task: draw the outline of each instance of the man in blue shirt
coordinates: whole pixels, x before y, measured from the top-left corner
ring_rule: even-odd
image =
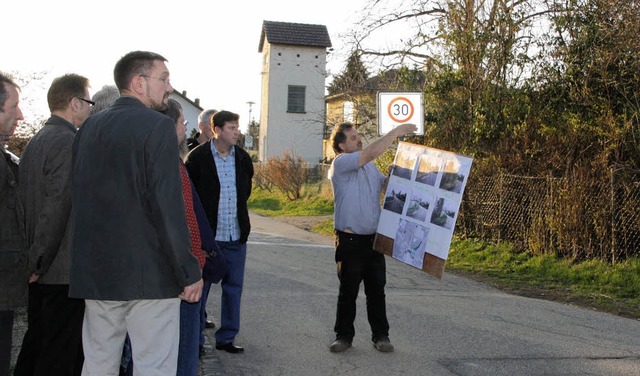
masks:
[[[417,131],[414,124],[401,124],[363,149],[362,140],[357,130],[349,123],[343,123],[336,126],[332,132],[330,141],[336,155],[329,172],[334,195],[334,223],[336,239],[335,259],[340,283],[335,326],[336,339],[330,346],[330,352],[342,352],[351,347],[355,333],[354,322],[356,315],[356,301],[360,284],[364,282],[366,298],[367,315],[371,329],[374,347],[381,352],[391,352],[395,349],[389,340],[389,324],[387,319],[384,287],[386,283],[386,268],[384,255],[373,249],[373,242],[380,214],[380,197],[385,178],[372,161],[386,151],[398,137]]]
[[[216,333],[216,349],[238,354],[244,351],[242,347],[232,344],[240,328],[240,303],[242,291],[246,256],[246,244],[250,230],[250,226],[247,203],[252,188],[253,166],[249,154],[237,145],[240,133],[239,128],[239,115],[228,111],[220,111],[213,116],[213,124],[214,138],[194,150],[188,155],[185,165],[203,205],[216,240],[228,264],[228,272],[221,281],[222,288],[220,326]]]

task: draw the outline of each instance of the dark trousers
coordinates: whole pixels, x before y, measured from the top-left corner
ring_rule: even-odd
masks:
[[[225,258],[229,268],[227,273],[223,278],[220,283],[222,291],[221,295],[220,328],[215,332],[216,345],[223,345],[233,342],[240,329],[240,317],[241,297],[243,289],[244,273],[245,268],[247,247],[246,243],[241,244],[237,241],[217,241],[218,244]]]
[[[356,315],[356,302],[361,281],[363,281],[366,298],[367,317],[371,328],[373,342],[378,338],[388,336],[389,324],[387,319],[384,287],[386,283],[386,268],[384,255],[372,249],[374,235],[357,235],[336,231],[336,247],[335,260],[337,265],[340,284],[338,298],[336,320],[334,328],[337,338],[342,338],[351,341],[355,334],[354,322]]]
[[[9,310],[0,311],[0,376],[9,376],[9,372],[11,359],[13,320],[13,311]]]
[[[23,340],[20,353],[16,364],[14,376],[30,376],[34,375],[61,376],[69,376],[80,375],[84,358],[82,351],[82,328],[84,313],[84,301],[80,299],[73,299],[68,297],[69,285],[49,285],[36,283],[29,284],[28,327]]]

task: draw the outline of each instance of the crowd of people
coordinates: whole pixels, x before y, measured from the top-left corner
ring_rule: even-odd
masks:
[[[55,78],[46,94],[51,116],[28,144],[18,162],[3,147],[24,117],[20,108],[20,87],[7,75],[0,73],[0,293],[0,376],[9,375],[14,309],[27,305],[28,325],[14,371],[14,375],[198,375],[198,359],[204,352],[204,330],[215,327],[204,307],[213,282],[206,272],[215,255],[224,259],[226,273],[221,278],[220,322],[215,334],[215,349],[235,354],[245,350],[234,342],[240,328],[240,307],[250,225],[247,203],[252,189],[253,165],[249,154],[239,146],[239,116],[231,111],[207,109],[198,116],[199,133],[187,140],[183,108],[168,95],[173,91],[165,57],[149,51],[133,51],[120,58],[113,69],[115,86],[106,86],[90,97],[90,79],[75,73]],[[335,327],[336,341],[330,345],[331,352],[342,352],[351,346],[354,333],[355,304],[360,282],[364,282],[374,347],[383,352],[394,351],[389,339],[384,297],[385,267],[383,255],[373,250],[373,239],[380,210],[379,199],[385,177],[370,162],[389,147],[395,138],[415,131],[415,126],[400,126],[365,148],[355,128],[347,123],[336,127],[330,140],[337,155],[330,172],[335,197],[336,259],[340,283]]]
[[[239,135],[238,115],[228,111],[205,110],[199,117],[202,134],[190,148],[211,157],[205,160],[186,159],[192,171],[212,171],[212,175],[197,179],[190,178],[182,158],[188,150],[184,114],[180,104],[168,97],[173,90],[165,57],[152,52],[134,51],[123,56],[114,67],[115,86],[105,86],[91,97],[89,78],[70,73],[54,79],[46,96],[52,116],[29,142],[19,162],[10,156],[4,146],[24,117],[20,108],[20,88],[8,75],[0,74],[0,193],[1,197],[0,278],[0,376],[9,374],[14,309],[27,305],[28,326],[14,370],[14,375],[198,375],[198,359],[204,352],[204,330],[215,325],[205,317],[206,294],[212,283],[202,271],[209,259],[219,251],[229,267],[220,281],[222,289],[221,312],[215,348],[236,354],[244,349],[233,343],[240,324],[240,301],[249,228],[247,204],[254,170],[247,152],[236,146]]]

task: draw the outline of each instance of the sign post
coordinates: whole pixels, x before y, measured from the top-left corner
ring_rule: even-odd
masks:
[[[423,96],[421,92],[378,92],[378,134],[384,135],[397,126],[402,124],[409,123],[415,124],[418,129],[415,134],[424,134]]]

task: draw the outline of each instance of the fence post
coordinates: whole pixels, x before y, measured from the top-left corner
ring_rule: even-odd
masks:
[[[501,242],[503,229],[502,216],[503,205],[504,185],[504,173],[501,169],[499,177],[499,191],[498,198],[499,202],[498,217],[498,244]]]
[[[543,209],[543,215],[541,215],[543,223],[542,226],[546,229],[543,234],[544,238],[544,247],[545,245],[544,253],[548,255],[551,251],[553,254],[557,254],[553,240],[553,236],[552,233],[550,223],[556,221],[556,216],[555,212],[552,212],[552,208],[554,208],[555,188],[553,185],[553,177],[551,172],[549,171],[546,177],[547,184],[547,188],[545,200],[545,205]]]
[[[610,202],[611,214],[610,212],[611,218],[611,256],[612,264],[616,265],[615,264],[616,260],[616,247],[615,224],[616,203],[615,194],[615,181],[614,183],[615,175],[615,171],[613,167],[610,167],[610,196],[611,204]]]

